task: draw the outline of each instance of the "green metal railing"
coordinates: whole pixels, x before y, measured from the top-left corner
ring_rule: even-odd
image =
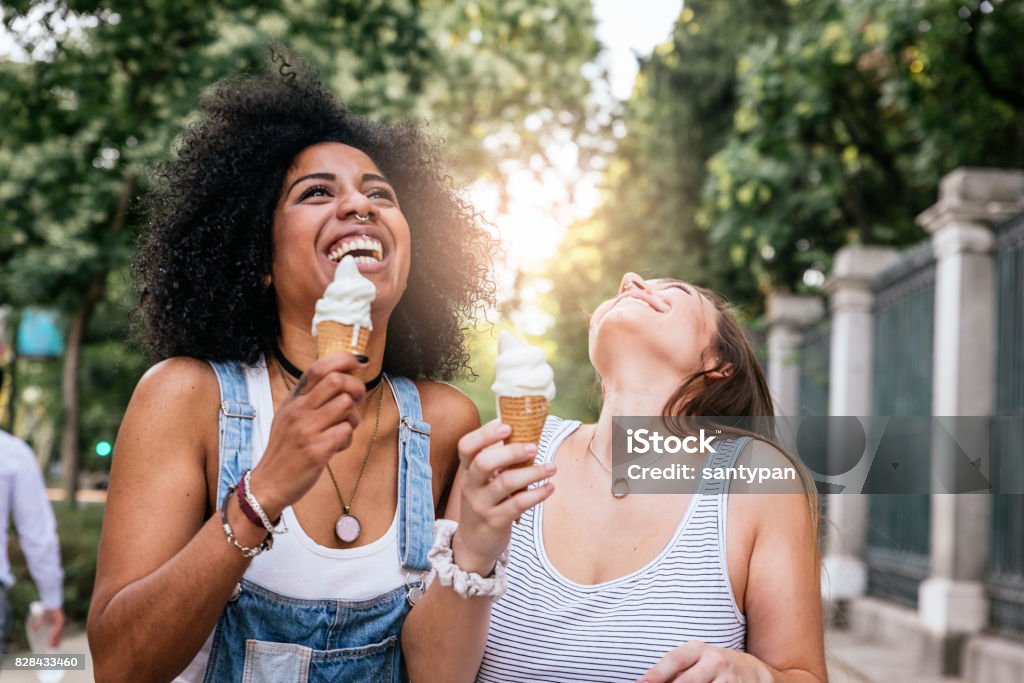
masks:
[[[1024,417],[1024,213],[1004,224],[997,233],[997,346],[996,417]],[[991,604],[990,619],[992,626],[998,629],[1024,635],[1024,495],[997,494],[993,496],[992,545],[989,585]],[[1002,490],[1024,490],[1024,428],[1019,420],[996,419],[994,423],[992,443],[992,463],[994,475]]]
[[[935,278],[935,260],[930,244],[925,242],[909,250],[897,265],[883,273],[875,283],[873,393],[873,414],[883,416],[926,416],[931,414]],[[916,606],[919,583],[928,576],[930,540],[930,497],[925,494],[874,494],[869,503],[869,525],[866,556],[869,573],[868,591],[873,595]],[[913,445],[925,455],[930,447],[930,437],[924,437]]]
[[[800,416],[824,416],[828,414],[829,389],[830,325],[829,319],[825,319],[804,332],[799,349],[799,378]]]
[[[826,318],[818,323],[804,330],[798,351],[799,355],[799,416],[827,416],[829,411],[830,320]],[[824,548],[828,531],[828,494],[821,493],[818,497],[819,517],[818,540],[820,547]]]

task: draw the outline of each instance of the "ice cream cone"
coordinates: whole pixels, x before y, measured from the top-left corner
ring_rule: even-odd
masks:
[[[498,401],[499,419],[510,426],[512,430],[511,435],[506,439],[506,443],[529,443],[538,444],[549,412],[550,403],[545,396],[532,395],[515,397],[499,396]]]
[[[345,324],[329,320],[317,323],[318,357],[344,352],[348,352],[365,356],[368,345],[371,330],[360,325]]]

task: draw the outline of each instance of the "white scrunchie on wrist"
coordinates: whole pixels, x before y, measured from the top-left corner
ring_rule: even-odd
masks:
[[[505,571],[508,555],[507,549],[502,552],[497,559],[492,578],[485,578],[474,572],[465,572],[454,561],[452,547],[452,538],[458,526],[457,522],[445,519],[439,519],[434,521],[435,539],[434,544],[427,555],[442,586],[451,586],[455,593],[464,598],[480,597],[500,597],[506,591]]]

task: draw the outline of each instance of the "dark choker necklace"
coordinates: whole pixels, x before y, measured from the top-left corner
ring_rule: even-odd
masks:
[[[301,378],[304,373],[291,363],[276,344],[273,350],[274,356],[281,367],[291,376],[297,380]],[[371,391],[379,385],[383,378],[383,370],[369,382],[364,383],[367,392]]]

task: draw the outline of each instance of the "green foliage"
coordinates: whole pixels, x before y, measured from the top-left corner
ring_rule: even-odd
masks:
[[[83,401],[80,450],[88,466],[106,467],[91,455],[96,439],[110,439],[145,363],[140,349],[126,343],[128,314],[134,295],[127,286],[127,269],[141,225],[133,200],[148,188],[147,167],[172,152],[174,136],[187,122],[203,89],[220,78],[264,69],[267,41],[282,41],[307,58],[347,105],[374,118],[425,118],[446,143],[463,180],[501,176],[500,160],[537,161],[554,137],[585,132],[591,85],[581,74],[581,67],[598,53],[589,0],[455,0],[291,0],[179,2],[113,0],[105,3],[29,1],[6,3],[1,11],[8,31],[25,15],[41,16],[37,31],[12,34],[32,59],[26,62],[0,60],[0,190],[0,302],[19,308],[33,303],[56,307],[69,316],[86,309],[87,292],[98,287],[102,296],[87,328],[80,376]]]
[[[785,0],[717,3],[688,0],[670,39],[642,62],[636,87],[621,116],[626,129],[604,175],[604,202],[592,218],[573,227],[548,272],[558,299],[551,302],[560,396],[571,396],[579,406],[594,406],[597,397],[586,354],[586,314],[612,292],[624,271],[679,277],[715,288],[742,307],[749,320],[762,311],[764,294],[773,290],[819,291],[835,250],[850,242],[907,246],[925,237],[913,218],[935,201],[938,179],[958,166],[1024,166],[1024,88],[1024,3],[1008,1]]]
[[[69,621],[84,623],[88,612],[95,577],[96,557],[104,510],[104,505],[81,505],[74,509],[63,503],[53,503],[60,538],[62,563],[65,575],[64,582],[64,610]],[[10,535],[9,555],[16,582],[8,594],[14,613],[14,620],[10,635],[12,646],[7,649],[27,648],[24,626],[29,604],[38,598],[38,591],[32,581],[15,534]]]
[[[444,128],[462,163],[461,171],[466,179],[485,177],[501,180],[500,163],[515,160],[531,165],[536,170],[550,165],[546,156],[552,140],[570,137],[579,145],[581,164],[587,164],[594,151],[592,84],[581,75],[582,67],[596,57],[599,49],[589,0],[429,0],[424,6],[439,55],[436,71],[425,87],[423,114]]]
[[[736,295],[750,300],[772,289],[800,289],[805,269],[827,270],[831,253],[848,242],[907,246],[926,237],[914,223],[915,215],[934,202],[939,178],[960,165],[1017,166],[1024,164],[1024,91],[1019,85],[1024,74],[1024,49],[1018,37],[1024,32],[1024,5],[1018,2],[899,2],[832,0],[797,4],[793,29],[752,46],[738,62],[738,104],[728,141],[707,163],[711,172],[701,215],[722,272],[733,272]]]
[[[664,276],[713,285],[727,292],[731,290],[730,278],[714,279],[715,250],[696,220],[706,175],[705,161],[717,151],[730,131],[735,100],[736,63],[747,46],[785,28],[790,13],[783,0],[745,0],[728,3],[688,0],[670,39],[641,62],[636,86],[620,117],[626,131],[610,159],[604,177],[604,202],[593,217],[572,227],[549,271],[557,298],[550,303],[556,323],[549,332],[559,351],[553,361],[559,382],[559,397],[573,407],[569,415],[585,419],[596,415],[599,397],[597,378],[590,367],[587,351],[587,318],[600,301],[614,294],[623,272],[633,271],[647,277]]]

